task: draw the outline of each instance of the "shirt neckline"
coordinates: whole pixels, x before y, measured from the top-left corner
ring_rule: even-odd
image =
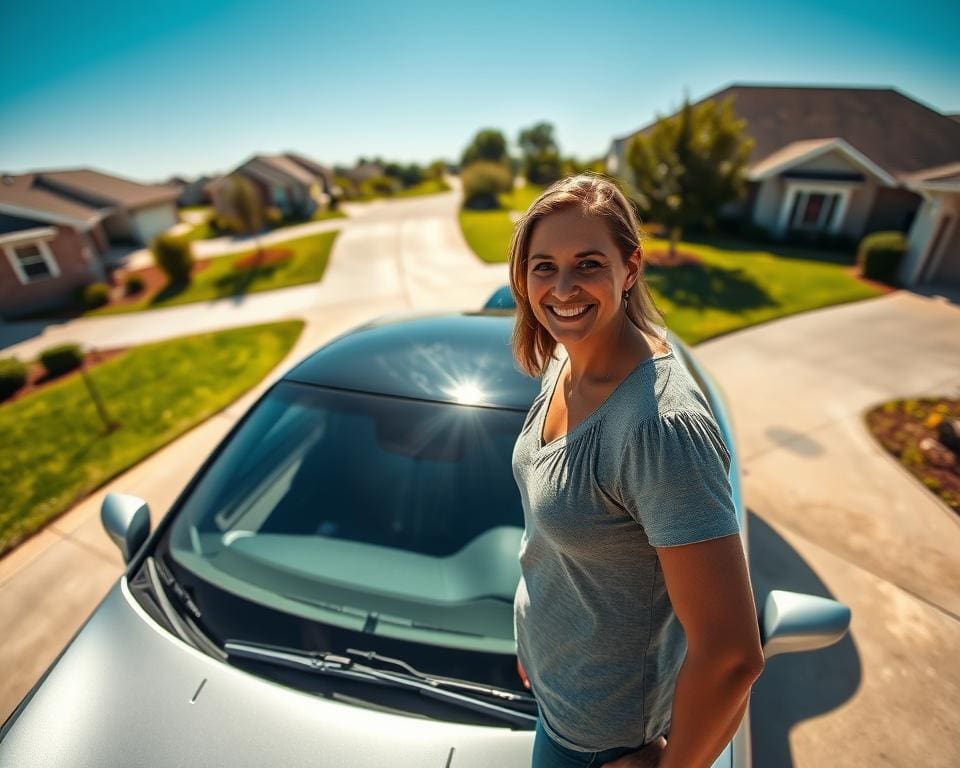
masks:
[[[665,353],[656,354],[643,360],[629,373],[625,376],[600,404],[573,428],[546,443],[543,442],[543,428],[545,424],[545,418],[554,397],[566,361],[569,357],[565,350],[556,374],[548,389],[548,395],[539,413],[535,430],[537,452],[564,446],[584,428],[598,417],[607,405],[632,377],[636,375],[648,365],[659,360],[670,358],[674,356],[674,348],[669,339],[663,338],[669,350]]]

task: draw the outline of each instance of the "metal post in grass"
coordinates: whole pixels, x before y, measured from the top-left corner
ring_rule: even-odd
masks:
[[[86,355],[83,355],[81,365],[81,375],[89,393],[94,403],[99,416],[104,424],[105,434],[109,434],[119,428],[120,424],[110,418],[102,399],[87,371]],[[91,348],[92,354],[97,354],[96,348]]]

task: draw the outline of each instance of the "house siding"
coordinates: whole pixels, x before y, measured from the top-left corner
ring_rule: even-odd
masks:
[[[58,226],[55,237],[45,242],[56,260],[60,273],[58,277],[22,284],[0,245],[0,315],[5,319],[12,319],[28,313],[61,307],[70,303],[77,288],[102,278],[102,269],[97,262],[91,263],[84,257],[82,235],[70,227]]]
[[[865,226],[865,233],[880,231],[893,231],[908,232],[922,202],[922,197],[914,192],[899,188],[889,188],[879,187],[877,191],[873,206]]]

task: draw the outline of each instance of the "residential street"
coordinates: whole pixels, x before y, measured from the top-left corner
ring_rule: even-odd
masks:
[[[456,217],[460,196],[457,192],[399,201],[349,204],[350,218],[307,224],[300,227],[342,228],[321,282],[239,297],[136,313],[79,319],[60,323],[29,322],[0,324],[0,354],[28,359],[56,343],[74,342],[97,348],[127,346],[171,337],[298,316],[314,323],[313,316],[335,306],[357,306],[365,302],[370,316],[380,313],[380,303],[396,301],[409,308],[461,307],[478,308],[495,289],[507,282],[506,264],[482,264],[463,241]]]
[[[956,657],[960,636],[960,522],[872,441],[861,422],[864,409],[893,397],[930,393],[960,397],[960,303],[900,290],[883,297],[779,320],[698,345],[697,354],[727,395],[737,435],[750,518],[754,588],[762,597],[771,587],[809,592],[840,599],[854,610],[851,635],[832,649],[772,659],[754,691],[753,736],[757,768],[883,765],[941,767],[954,766],[959,739],[960,679]],[[24,358],[60,341],[75,341],[103,348],[294,316],[308,321],[301,340],[270,378],[231,406],[101,489],[0,561],[0,720],[6,716],[63,647],[122,570],[120,555],[100,528],[99,505],[110,489],[132,493],[148,499],[155,522],[164,514],[200,462],[256,397],[278,376],[324,340],[384,312],[445,307],[476,308],[507,279],[506,265],[483,265],[468,249],[456,224],[457,192],[430,197],[352,205],[349,219],[329,223],[344,225],[321,283],[217,302],[90,320],[40,327],[0,325],[0,344]]]

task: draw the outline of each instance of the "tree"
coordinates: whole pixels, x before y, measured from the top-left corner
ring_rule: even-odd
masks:
[[[669,253],[673,256],[684,227],[701,223],[709,229],[713,228],[717,211],[724,204],[739,199],[745,191],[744,169],[754,142],[745,135],[746,121],[736,117],[730,98],[718,103],[712,98],[693,107],[686,98],[682,108],[676,115],[659,119],[650,131],[635,136],[627,148],[627,163],[633,173],[636,199],[641,212],[665,226],[669,232]]]
[[[545,122],[541,122],[519,132],[518,142],[523,158],[523,170],[528,182],[536,184],[550,184],[561,177],[561,162],[559,148],[554,136],[554,128],[552,124]]]
[[[506,163],[510,160],[507,151],[507,143],[503,133],[495,129],[483,129],[478,132],[463,153],[461,164],[463,167],[478,161],[486,161],[498,163]]]
[[[224,180],[220,195],[224,206],[226,215],[232,228],[240,234],[257,235],[263,226],[265,214],[263,203],[256,189],[250,180],[238,174],[232,174]],[[258,260],[262,255],[262,249],[259,238],[255,238],[256,255]]]

